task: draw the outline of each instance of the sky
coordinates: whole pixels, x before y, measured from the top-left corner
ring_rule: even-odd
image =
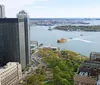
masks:
[[[24,10],[28,13],[31,18],[100,18],[100,0],[0,0],[0,4],[4,5],[5,7],[5,11],[6,17],[11,18],[16,17],[16,15],[20,10]]]

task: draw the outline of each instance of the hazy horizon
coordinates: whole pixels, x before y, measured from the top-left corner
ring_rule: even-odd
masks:
[[[5,9],[6,17],[10,18],[12,17],[16,17],[16,15],[20,10],[24,10],[29,14],[31,18],[49,18],[47,17],[52,18],[82,18],[80,17],[85,18],[96,18],[100,17],[100,0],[20,0],[22,1],[18,0],[0,0],[0,4],[4,5],[5,7]]]

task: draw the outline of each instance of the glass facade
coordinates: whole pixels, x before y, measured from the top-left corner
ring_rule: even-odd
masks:
[[[25,18],[24,21],[25,33],[25,41],[26,53],[26,63],[29,64],[30,64],[30,29],[29,25],[30,27],[29,22],[29,18]]]
[[[29,64],[30,60],[30,40],[29,36],[30,38],[29,33],[30,35],[29,30],[29,23],[28,19],[30,18],[21,18],[23,19],[17,18],[1,18],[0,21],[0,65],[4,65],[9,62],[17,62],[21,63],[22,67],[23,68],[27,67],[25,66]]]
[[[0,19],[2,16],[2,8],[0,6]]]
[[[20,48],[23,48],[24,49],[25,48],[25,51],[22,52],[20,52],[20,56],[24,56],[25,55],[26,57],[25,58],[26,58],[26,65],[30,64],[30,25],[29,25],[29,17],[28,14],[24,10],[21,11],[17,14],[17,17],[19,21],[19,29],[20,31],[19,30]],[[23,46],[21,45],[22,42]],[[23,58],[25,60],[25,59]],[[23,30],[23,31],[22,31]],[[21,36],[20,35],[21,35]],[[23,36],[23,37],[22,37]],[[24,41],[24,42],[23,41]],[[21,51],[21,50],[20,51]]]
[[[2,19],[4,18],[0,19],[0,65],[4,65],[10,61],[10,62],[13,61],[18,62],[19,60],[19,56],[20,58],[19,53],[20,55],[19,50],[19,34],[18,23],[18,19],[17,18],[13,19],[14,18],[10,19],[6,19],[8,18],[4,19]]]
[[[24,68],[26,65],[26,59],[25,48],[26,50],[25,43],[25,35],[24,24],[24,20],[22,19],[18,19],[19,29],[19,41],[20,53],[20,57],[21,55],[20,60],[21,64]]]

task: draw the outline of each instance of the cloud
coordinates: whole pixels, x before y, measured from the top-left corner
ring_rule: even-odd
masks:
[[[8,8],[19,8],[24,6],[31,5],[36,2],[44,2],[45,1],[45,2],[50,0],[9,0],[10,1],[6,0],[0,0],[0,4],[2,4],[6,6]]]
[[[25,6],[25,5],[29,5],[35,2],[37,0],[8,0],[10,1],[6,0],[0,0],[0,4],[6,5],[4,6],[7,8],[19,8]]]
[[[36,0],[39,1],[50,1],[48,0]]]
[[[16,12],[17,14],[20,10],[24,9],[27,9],[27,7],[31,8],[32,7],[37,8],[41,8],[41,6],[35,6],[33,5],[37,2],[46,2],[49,0],[0,0],[0,4],[4,5],[5,7],[5,9],[7,17],[9,16],[10,17],[16,17]],[[31,10],[32,12],[32,9]]]
[[[91,5],[89,3],[88,5],[84,3],[84,7],[83,4],[81,7],[81,4],[73,2],[75,4],[69,4],[68,1],[66,2],[66,0],[61,0],[63,1],[57,0],[0,0],[0,4],[2,4],[6,7],[5,8],[6,17],[16,17],[16,14],[21,10],[26,10],[30,16],[31,17],[54,17],[52,18],[57,17],[91,17],[89,18],[94,17],[100,17],[100,11],[99,13],[100,5],[96,3],[95,3]]]

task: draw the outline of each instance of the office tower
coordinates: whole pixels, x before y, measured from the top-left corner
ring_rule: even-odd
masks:
[[[20,40],[20,48],[22,48],[20,49],[20,52],[21,53],[20,56],[22,56],[23,55],[21,51],[22,51],[21,49],[24,49],[25,48],[24,54],[25,54],[26,57],[26,64],[30,64],[30,25],[29,25],[29,15],[24,10],[21,11],[17,14],[18,22],[19,22],[19,40]],[[23,45],[25,45],[23,46]],[[24,47],[25,46],[25,47]]]
[[[5,7],[2,5],[0,5],[0,18],[5,18]]]
[[[20,64],[17,62],[11,62],[7,63],[4,67],[0,68],[0,85],[16,85],[18,82],[22,77],[22,73],[21,64]]]
[[[19,18],[1,18],[0,21],[0,65],[4,65],[9,62],[17,62],[21,63],[23,69],[24,67],[25,69],[26,65],[28,65],[30,62],[30,45],[29,30],[29,18],[27,13],[23,11],[22,11],[18,13],[17,16]]]

